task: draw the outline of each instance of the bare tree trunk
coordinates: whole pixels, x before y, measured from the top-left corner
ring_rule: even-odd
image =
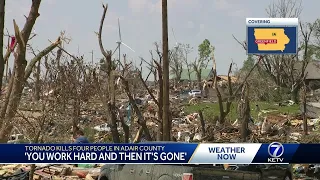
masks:
[[[129,99],[130,104],[132,105],[134,110],[136,113],[138,117],[138,124],[141,126],[145,136],[148,141],[152,141],[152,138],[149,131],[148,127],[147,127],[145,119],[144,119],[142,114],[140,110],[135,102],[129,89],[128,81],[123,78],[122,77],[122,82],[124,86],[125,91]]]
[[[294,87],[291,92],[291,99],[294,103],[298,103],[299,101],[299,96],[298,98],[299,94],[299,89],[301,88],[297,87]]]
[[[185,59],[186,57],[185,61],[187,68],[188,75],[189,83],[191,80],[191,76],[190,69],[188,61],[188,52],[184,53],[186,54],[185,57],[186,55]]]
[[[12,86],[12,91],[10,92],[10,96],[8,96],[9,100],[7,106],[3,106],[1,112],[6,112],[5,117],[1,117],[0,123],[1,127],[0,132],[0,142],[7,142],[9,133],[10,133],[13,127],[12,119],[15,115],[17,109],[21,98],[23,88],[26,81],[30,75],[35,65],[42,57],[46,55],[61,43],[60,38],[58,40],[42,51],[35,57],[31,61],[27,67],[26,54],[26,44],[27,44],[33,27],[39,15],[38,11],[40,6],[41,0],[33,0],[31,8],[25,24],[22,31],[20,32],[19,28],[15,21],[13,21],[15,33],[15,36],[17,40],[17,46],[15,54],[14,52],[15,57],[14,66],[14,74],[13,78],[14,78]]]
[[[223,124],[225,121],[226,116],[228,115],[231,109],[231,106],[232,102],[231,98],[234,94],[232,89],[231,78],[232,63],[230,64],[228,74],[228,85],[229,97],[226,103],[226,109],[224,109],[223,103],[223,99],[217,83],[217,79],[216,64],[214,59],[214,66],[213,71],[214,75],[213,77],[214,81],[213,83],[213,87],[216,91],[218,100],[220,114],[219,121],[220,124]]]
[[[41,65],[40,61],[39,61],[36,68],[37,68],[36,70],[36,74],[34,88],[35,92],[34,93],[34,99],[37,101],[41,100],[40,99],[40,87],[41,89],[40,80]]]
[[[115,114],[115,105],[112,103],[108,103],[107,107],[108,109],[108,120],[111,121],[111,131],[113,138],[113,142],[115,143],[119,143],[121,142],[120,137],[117,126],[117,118]]]
[[[0,131],[0,142],[7,142],[8,136],[11,131],[13,127],[13,123],[11,121],[15,115],[16,112],[21,99],[22,93],[24,86],[32,71],[35,65],[42,57],[46,55],[61,43],[60,38],[42,51],[35,57],[31,61],[27,67],[27,62],[25,59],[25,47],[19,47],[24,45],[22,45],[22,40],[18,38],[19,43],[18,48],[15,54],[14,71],[14,75],[11,77],[13,78],[10,86],[10,91],[6,97],[8,102],[5,106],[2,107],[1,112],[6,112],[0,121],[1,130]],[[16,34],[16,37],[22,36],[20,33],[18,28],[15,22],[14,22]],[[33,4],[38,2],[37,0],[33,0]],[[34,6],[40,5],[40,0],[38,4]],[[26,24],[25,27],[29,27]],[[32,8],[33,11],[35,7]],[[31,21],[34,23],[34,21],[30,20]]]
[[[3,118],[5,118],[6,108],[7,107],[9,102],[12,89],[13,85],[14,77],[13,79],[14,75],[14,71],[13,74],[9,80],[7,91],[5,95],[5,99],[3,104],[2,105],[0,117]],[[0,127],[4,121],[3,119],[1,120],[0,118]]]
[[[100,22],[99,30],[98,39],[100,50],[104,57],[106,61],[106,65],[107,83],[107,94],[104,94],[106,97],[103,99],[106,111],[108,123],[111,123],[111,131],[114,143],[120,143],[120,139],[118,130],[117,129],[117,121],[115,113],[115,89],[114,85],[115,81],[114,73],[112,69],[112,65],[113,63],[111,58],[112,54],[112,52],[108,51],[106,51],[103,45],[102,40],[102,33],[104,21],[108,8],[108,4],[104,5],[103,3],[103,14],[101,19]],[[100,97],[104,97],[103,95]]]
[[[126,123],[124,119],[124,118],[123,114],[119,112],[120,116],[120,118],[119,116],[120,120],[124,133],[124,141],[122,142],[126,143],[129,143],[130,133],[130,129],[128,125]]]
[[[40,126],[38,132],[37,132],[35,137],[33,143],[39,143],[41,134],[43,131],[46,120],[44,116],[41,119]],[[29,180],[33,180],[34,174],[36,167],[36,166],[37,165],[33,164],[32,163],[29,175]],[[44,105],[42,108],[42,113],[44,113]]]
[[[148,87],[142,77],[140,72],[140,79],[146,89],[155,103],[157,104],[158,110],[157,116],[158,122],[158,129],[156,137],[157,142],[158,141],[162,141],[163,137],[163,125],[162,121],[163,115],[163,75],[161,63],[162,61],[162,57],[159,52],[158,50],[158,46],[156,45],[157,50],[156,50],[159,56],[159,62],[153,59],[152,53],[151,52],[152,59],[151,68],[155,68],[150,71],[153,71],[155,78],[155,80],[158,74],[158,82],[159,86],[158,87],[159,92],[157,92],[157,97],[154,96],[152,92]],[[156,83],[155,86],[156,88]],[[154,65],[155,63],[155,67]]]
[[[156,140],[158,141],[162,141],[163,139],[163,126],[159,125],[161,126],[158,126],[158,130],[156,136]]]
[[[201,72],[197,72],[197,85],[199,90],[201,90]]]
[[[8,59],[7,61],[4,57],[5,64],[6,62],[5,69],[5,82],[8,83],[9,77],[8,78],[9,75],[9,71],[10,73],[9,68],[10,70],[9,66]]]
[[[162,0],[162,30],[163,56],[163,122],[163,140],[166,141],[170,141],[171,137],[170,132],[171,134],[170,123],[170,112],[169,105],[170,107],[169,96],[169,70],[168,43],[168,27],[167,6],[167,0]]]
[[[307,88],[304,80],[303,85],[302,99],[303,111],[303,130],[305,135],[308,135],[308,126],[306,112],[307,108],[306,107],[307,103],[306,94]]]
[[[34,179],[33,176],[34,178],[34,174],[36,167],[36,165],[34,164],[32,164],[30,169],[29,176],[29,180],[33,180]]]
[[[4,68],[5,64],[3,54],[3,44],[4,38],[3,40],[4,34],[4,30],[5,14],[5,0],[1,0],[0,3],[0,95],[1,97],[2,85],[4,72]]]
[[[240,103],[240,111],[241,127],[241,131],[240,129],[241,134],[241,138],[242,142],[244,142],[246,141],[249,134],[248,124],[250,117],[250,106],[249,102],[248,91],[249,91],[247,85],[246,85],[244,86],[243,86],[241,102]]]
[[[72,125],[73,135],[76,135],[76,133],[79,129],[78,125],[78,121],[80,114],[80,101],[76,98],[72,101],[74,101],[73,104],[73,114]]]
[[[154,89],[158,88],[157,87],[157,70],[154,70],[153,74],[154,76]]]
[[[14,74],[14,79],[13,83],[12,90],[6,111],[5,123],[3,124],[2,125],[0,133],[0,142],[6,142],[9,134],[12,130],[13,126],[10,122],[13,118],[14,117],[20,101],[21,99],[21,95],[23,90],[24,82],[25,84],[24,77],[24,70],[26,66],[26,62],[24,59],[24,53],[23,51],[21,56],[19,51],[17,54],[18,54],[15,59],[14,68],[15,73]]]

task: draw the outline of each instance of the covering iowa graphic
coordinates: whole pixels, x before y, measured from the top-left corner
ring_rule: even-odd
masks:
[[[290,41],[289,37],[285,34],[285,30],[282,28],[254,28],[254,32],[255,42],[257,44],[259,52],[260,51],[279,51],[283,52],[285,50],[286,46]]]

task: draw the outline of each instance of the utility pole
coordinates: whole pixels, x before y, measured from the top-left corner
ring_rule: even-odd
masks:
[[[162,0],[162,33],[163,53],[163,141],[170,141],[171,137],[170,133],[171,131],[170,112],[169,105],[170,107],[169,96],[169,70],[168,43],[168,19],[167,14],[168,16],[167,9],[167,0]]]

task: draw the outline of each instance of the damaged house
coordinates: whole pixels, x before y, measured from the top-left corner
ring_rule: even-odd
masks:
[[[215,91],[212,87],[213,83],[213,70],[212,68],[210,69],[202,69],[201,72],[201,81],[203,84],[202,89],[201,87],[202,92],[203,90],[204,96],[211,97],[215,97],[216,95]],[[195,88],[197,84],[198,80],[198,78],[196,72],[193,70],[183,69],[181,74],[180,83],[182,83],[182,85],[189,85],[189,87],[191,87]],[[218,75],[217,77],[217,81],[220,87],[222,88],[227,84],[228,80],[228,76],[226,75]],[[232,76],[231,78],[231,82],[234,83],[238,82],[237,81],[237,78]],[[173,74],[171,74],[170,79],[173,80],[175,79],[175,75]]]
[[[311,90],[313,90],[320,89],[320,61],[311,61],[313,62],[309,62],[309,64],[307,66],[305,71],[306,75],[306,83],[310,89]]]

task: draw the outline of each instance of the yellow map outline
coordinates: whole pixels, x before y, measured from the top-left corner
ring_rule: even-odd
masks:
[[[283,52],[286,47],[284,46],[290,42],[290,41],[289,37],[286,35],[283,28],[254,28],[254,32],[255,40],[260,39],[276,39],[278,43],[274,44],[257,44],[259,52],[260,51],[275,51],[279,50]]]

